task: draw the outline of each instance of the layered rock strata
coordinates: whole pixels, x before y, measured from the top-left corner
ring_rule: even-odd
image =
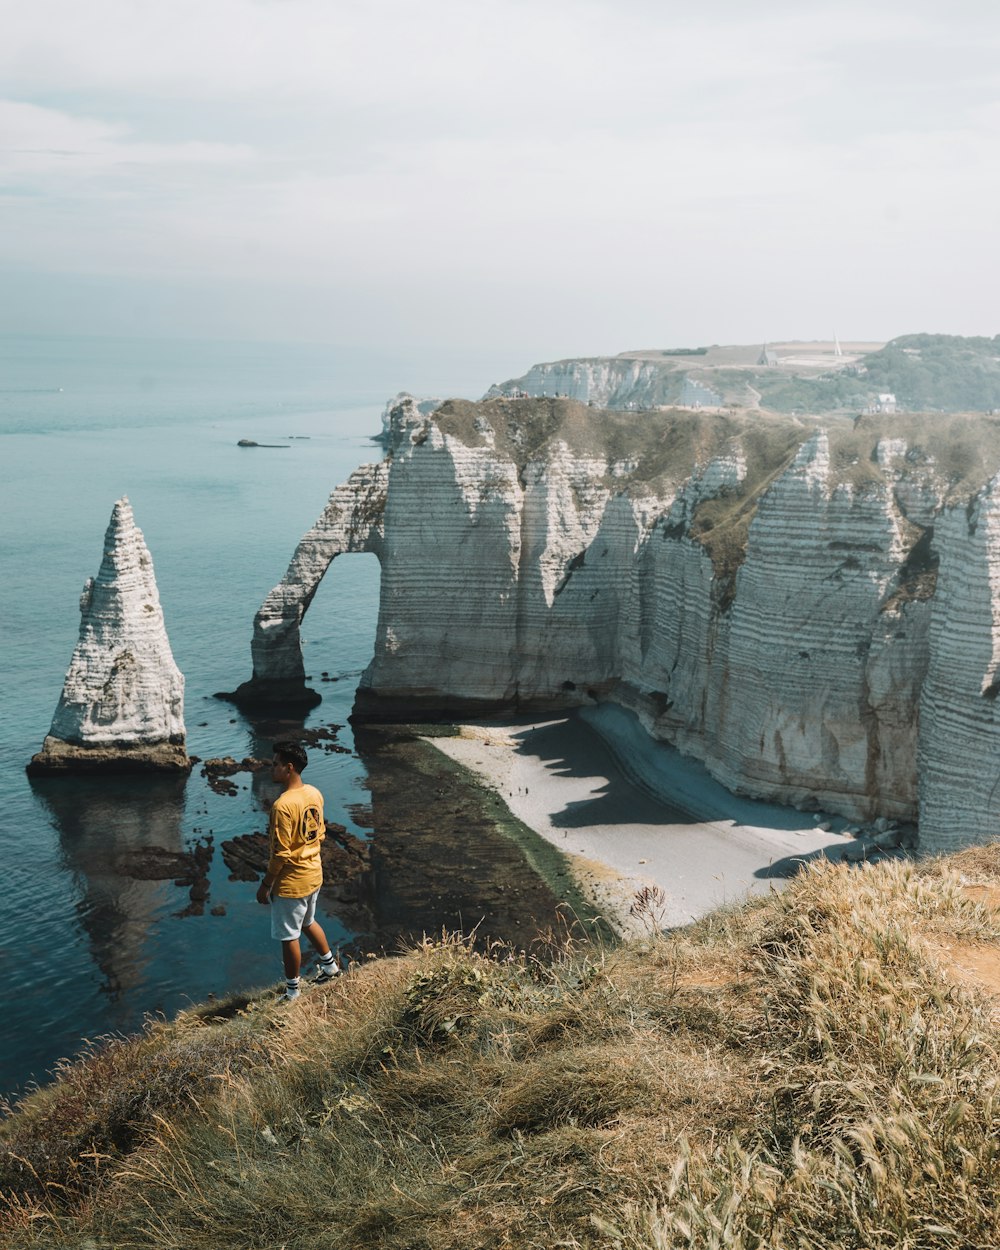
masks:
[[[329,560],[347,551],[374,551],[381,561],[381,598],[375,655],[357,693],[357,714],[400,718],[502,708],[556,708],[609,699],[634,710],[651,734],[702,760],[716,777],[739,792],[861,819],[920,820],[923,845],[943,848],[995,836],[1000,794],[1000,606],[1000,422],[992,418],[886,417],[816,421],[667,412],[631,416],[593,410],[570,400],[495,400],[476,405],[451,400],[429,416],[406,400],[391,412],[385,461],[359,469],[333,496],[254,623],[254,677],[242,690],[255,700],[305,688],[298,626]]]
[[[151,558],[126,497],[116,502],[105,537],[103,559],[97,577],[88,579],[80,599],[81,629],[53,721],[40,753],[33,757],[27,770],[34,775],[100,771],[184,772],[189,769],[183,713],[184,680],[174,661],[168,641]]]

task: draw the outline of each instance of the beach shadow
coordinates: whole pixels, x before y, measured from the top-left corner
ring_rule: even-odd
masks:
[[[680,792],[694,789],[697,811],[684,806],[683,798],[666,798],[654,793],[640,780],[644,766],[637,760],[634,776],[629,774],[627,754],[624,768],[603,736],[575,712],[554,723],[512,732],[518,754],[538,759],[554,777],[593,779],[591,797],[571,801],[549,818],[555,828],[570,829],[598,825],[637,824],[694,826],[721,823],[796,832],[811,828],[811,817],[796,808],[737,795],[715,780],[701,763],[681,756],[674,748],[648,740],[642,744],[647,753],[651,747],[658,751],[657,769],[664,787],[670,787],[671,768],[676,760]]]
[[[773,861],[755,871],[754,877],[760,879],[792,879],[809,864],[822,860],[837,862],[842,861],[852,844],[834,845],[813,851],[784,857]]]
[[[624,776],[601,738],[572,715],[565,720],[512,734],[518,754],[538,759],[553,776],[594,781],[592,797],[568,802],[563,809],[549,817],[553,826],[562,829],[583,828],[594,825],[637,824],[662,825],[703,823],[699,817],[647,794]]]

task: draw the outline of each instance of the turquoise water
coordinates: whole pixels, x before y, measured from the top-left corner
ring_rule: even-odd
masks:
[[[0,338],[0,654],[1,860],[4,882],[0,919],[0,1092],[44,1080],[58,1058],[77,1052],[82,1039],[136,1027],[150,1011],[172,1013],[192,1000],[277,980],[280,970],[252,884],[230,882],[218,848],[223,839],[266,827],[246,773],[237,797],[215,795],[196,770],[186,784],[60,779],[30,784],[23,769],[48,730],[79,629],[79,591],[100,565],[103,535],[114,501],[126,493],[151,551],[173,655],[185,678],[188,751],[201,757],[268,753],[268,744],[232,705],[211,697],[249,677],[252,617],[267,591],[280,579],[297,541],[319,514],[331,489],[360,464],[381,454],[371,440],[387,395],[437,382],[419,362],[312,347]],[[341,680],[317,685],[324,699],[306,724],[341,724],[340,743],[353,746],[347,721],[358,677],[371,657],[378,600],[378,563],[373,555],[335,560],[307,616],[303,634],[308,673],[327,671]],[[205,915],[180,917],[188,892],[171,883],[131,881],[114,869],[121,852],[151,844],[177,850],[212,831],[216,848]],[[308,778],[327,795],[327,816],[365,837],[365,769],[356,755],[312,752]],[[489,362],[452,361],[453,393],[478,394],[491,382]],[[288,443],[288,450],[238,449],[238,438]],[[350,936],[334,918],[326,919],[331,939]]]

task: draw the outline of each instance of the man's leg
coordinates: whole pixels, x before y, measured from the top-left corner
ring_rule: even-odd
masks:
[[[321,957],[325,956],[330,952],[330,948],[323,930],[318,922],[315,921],[303,927],[302,932]]]
[[[303,927],[302,931],[318,953],[318,976],[314,979],[318,982],[330,981],[340,973],[340,968],[330,948],[323,929],[315,920]]]
[[[284,998],[289,1001],[298,998],[300,991],[301,948],[300,943],[302,921],[307,918],[309,901],[271,896],[271,936],[280,940],[282,948],[282,958],[286,981]],[[289,933],[295,935],[290,938]]]
[[[293,980],[298,978],[301,966],[301,951],[299,939],[282,940],[282,956],[286,980]]]

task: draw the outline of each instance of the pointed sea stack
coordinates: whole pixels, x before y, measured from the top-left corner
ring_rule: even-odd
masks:
[[[187,772],[191,766],[186,752],[183,713],[184,679],[174,661],[165,629],[151,558],[126,496],[115,504],[105,539],[103,560],[96,579],[88,579],[81,597],[81,630],[48,737],[26,769],[32,775],[98,772]]]

